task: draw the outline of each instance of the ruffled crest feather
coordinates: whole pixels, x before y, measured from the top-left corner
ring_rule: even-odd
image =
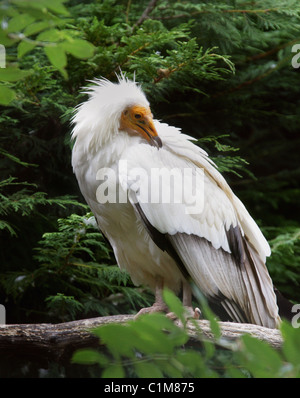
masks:
[[[86,150],[91,151],[96,150],[113,137],[118,132],[119,128],[121,114],[126,108],[134,105],[138,105],[148,107],[149,103],[137,82],[129,80],[122,72],[117,75],[118,83],[114,83],[104,78],[91,80],[92,85],[84,88],[83,93],[89,95],[89,99],[81,104],[75,109],[75,113],[71,121],[75,125],[71,134],[73,139],[84,140]]]

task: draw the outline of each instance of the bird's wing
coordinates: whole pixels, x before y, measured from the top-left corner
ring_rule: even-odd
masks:
[[[189,275],[202,291],[210,300],[220,303],[233,321],[254,323],[274,328],[278,321],[278,311],[272,283],[265,265],[265,258],[270,252],[269,246],[258,227],[245,208],[232,192],[223,178],[217,171],[204,152],[176,129],[157,122],[157,130],[164,146],[158,150],[146,144],[132,145],[124,154],[119,171],[120,183],[127,192],[130,200],[148,232],[160,248],[167,251],[176,261],[185,276]],[[183,170],[192,172],[185,180]],[[193,192],[189,191],[192,180]]]

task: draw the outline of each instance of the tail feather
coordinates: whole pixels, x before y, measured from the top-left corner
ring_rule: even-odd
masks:
[[[209,301],[219,304],[227,313],[230,319],[235,322],[241,322],[252,323],[271,328],[276,328],[280,321],[276,299],[271,278],[264,263],[251,244],[243,236],[243,249],[244,253],[239,258],[243,260],[238,262],[236,256],[221,249],[215,249],[210,242],[203,238],[194,235],[190,235],[182,233],[178,233],[174,235],[169,235],[169,240],[177,252],[189,275]]]

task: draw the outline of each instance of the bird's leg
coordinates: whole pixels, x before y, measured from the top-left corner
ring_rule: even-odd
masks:
[[[190,315],[195,319],[199,319],[201,316],[201,312],[199,308],[197,307],[194,309],[193,310],[192,303],[192,292],[190,284],[185,280],[184,279],[182,287],[183,289],[183,305],[187,310]]]
[[[136,315],[136,317],[146,313],[161,312],[166,312],[168,308],[167,307],[163,300],[162,294],[163,290],[163,280],[161,277],[157,277],[156,279],[155,296],[155,300],[154,304],[150,307],[146,307],[141,309]]]
[[[151,307],[147,307],[143,308],[137,313],[135,317],[139,316],[146,313],[161,312],[165,312],[169,318],[174,319],[176,318],[176,314],[168,312],[168,308],[164,301],[162,296],[164,283],[161,277],[156,277],[155,298],[155,302]],[[190,285],[187,281],[184,281],[182,286],[183,288],[183,305],[187,310],[191,317],[196,318],[194,319],[199,319],[201,315],[201,311],[197,308],[193,309],[192,306],[192,293]]]
[[[190,284],[185,280],[182,283],[182,302],[184,307],[186,311],[186,317],[189,318],[199,319],[201,315],[201,312],[199,308],[195,308],[195,310],[192,306],[192,292]],[[167,313],[167,317],[174,320],[177,318],[176,314],[172,312],[168,312],[170,313]]]
[[[187,307],[192,307],[192,294],[190,284],[186,281],[184,279],[183,283],[183,287],[182,285],[183,291],[183,305]]]

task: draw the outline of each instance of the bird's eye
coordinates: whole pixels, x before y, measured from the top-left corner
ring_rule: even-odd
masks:
[[[141,118],[141,114],[136,114],[133,116],[137,119],[140,119]]]

